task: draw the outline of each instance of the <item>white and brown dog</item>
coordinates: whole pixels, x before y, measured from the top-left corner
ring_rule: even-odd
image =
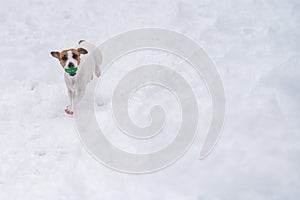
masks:
[[[80,101],[84,94],[87,85],[89,81],[93,79],[94,73],[98,78],[101,73],[100,69],[100,65],[102,61],[102,55],[98,49],[94,45],[83,40],[81,40],[75,48],[64,50],[60,52],[56,51],[51,52],[51,55],[59,60],[62,67],[65,69],[77,68],[77,71],[70,73],[65,72],[64,76],[66,85],[67,85],[68,93],[70,100],[70,105],[66,106],[65,112],[70,115],[72,115],[74,106]]]

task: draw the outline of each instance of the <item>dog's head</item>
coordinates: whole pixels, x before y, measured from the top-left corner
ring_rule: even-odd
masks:
[[[80,63],[80,57],[82,54],[86,54],[89,52],[85,49],[83,48],[80,48],[76,49],[72,49],[64,50],[60,52],[56,51],[52,51],[51,54],[51,55],[59,60],[61,65],[64,69],[67,69],[78,68]],[[75,76],[76,74],[76,72],[72,73],[69,73],[70,76]]]

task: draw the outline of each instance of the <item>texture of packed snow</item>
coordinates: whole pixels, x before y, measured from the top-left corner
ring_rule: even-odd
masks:
[[[96,199],[115,200],[121,199],[152,200],[178,200],[285,199],[299,199],[300,195],[300,69],[300,2],[296,0],[228,0],[224,1],[210,0],[180,0],[142,1],[124,0],[56,1],[30,0],[26,1],[8,0],[0,0],[0,92],[0,199],[45,200],[68,200]],[[201,116],[199,136],[187,153],[172,166],[156,173],[141,175],[132,175],[117,172],[101,165],[89,155],[82,145],[74,127],[74,118],[64,115],[64,109],[68,102],[66,87],[63,79],[63,70],[55,59],[50,56],[50,51],[74,47],[81,38],[97,45],[118,33],[144,27],[157,27],[174,30],[194,39],[204,48],[215,62],[225,85],[227,101],[227,111],[226,122],[221,139],[211,155],[203,160],[198,160],[200,148],[211,114],[210,99],[202,81],[187,64],[163,53],[147,51],[130,55],[114,65],[104,75],[96,99],[97,120],[106,133],[107,137],[119,147],[134,152],[145,152],[160,148],[174,137],[173,130],[178,124],[177,118],[170,120],[165,132],[156,141],[139,143],[120,135],[111,117],[110,100],[113,84],[133,66],[153,61],[171,65],[187,79],[193,87],[199,100]],[[165,105],[169,116],[176,116],[178,109],[175,99],[166,91],[153,86],[137,92],[130,101],[130,115],[136,123],[144,125],[148,123],[148,109],[154,103]]]

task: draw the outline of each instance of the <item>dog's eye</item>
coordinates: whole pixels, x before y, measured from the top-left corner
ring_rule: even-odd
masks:
[[[65,54],[61,59],[65,61],[67,60],[67,56]]]
[[[77,59],[78,55],[77,54],[73,54],[73,58],[76,59]]]

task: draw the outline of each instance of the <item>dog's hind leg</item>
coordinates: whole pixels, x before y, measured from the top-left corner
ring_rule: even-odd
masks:
[[[102,55],[98,48],[95,48],[93,52],[93,54],[95,61],[95,75],[98,77],[100,77],[101,73],[100,66],[102,63]]]
[[[101,73],[100,66],[98,65],[99,66],[95,66],[95,75],[98,77],[100,77]]]

